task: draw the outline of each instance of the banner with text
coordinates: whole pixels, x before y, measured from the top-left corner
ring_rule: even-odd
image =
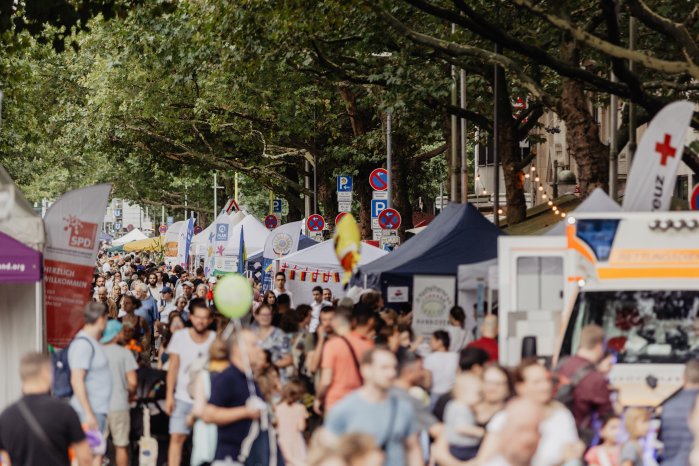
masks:
[[[685,136],[693,114],[694,104],[686,101],[677,101],[666,106],[653,118],[641,139],[633,159],[624,194],[623,211],[668,211],[676,182],[676,176],[683,154],[685,143]]]
[[[66,193],[53,204],[46,214],[44,221],[46,232],[46,246],[44,255],[47,334],[48,343],[58,347],[65,347],[83,324],[83,308],[90,299],[91,285],[99,243],[99,236],[111,188],[111,184],[101,184]]]
[[[449,313],[455,302],[456,276],[437,276],[415,275],[413,285],[413,310],[412,327],[415,335],[422,335],[427,339],[434,331],[442,329],[447,330],[449,323]]]
[[[193,235],[193,218],[186,220],[173,223],[168,229],[165,235],[164,262],[169,266],[179,265],[186,268],[189,254],[189,249]]]

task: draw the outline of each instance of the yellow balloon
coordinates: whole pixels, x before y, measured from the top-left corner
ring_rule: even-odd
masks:
[[[342,284],[346,284],[357,269],[360,260],[361,240],[361,236],[359,228],[354,218],[351,214],[346,214],[340,220],[336,226],[334,241],[336,255],[345,272],[343,276]]]
[[[214,289],[214,302],[217,310],[223,315],[230,318],[241,318],[248,312],[252,305],[253,295],[252,289],[247,278],[237,274],[230,274],[219,279]]]

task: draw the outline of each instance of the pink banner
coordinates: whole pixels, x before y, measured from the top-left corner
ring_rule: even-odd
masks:
[[[82,313],[85,305],[90,299],[90,290],[99,244],[99,235],[111,188],[110,184],[102,184],[68,192],[62,196],[48,211],[44,220],[46,230],[45,273],[47,336],[48,343],[58,347],[65,347],[75,334],[83,325]]]

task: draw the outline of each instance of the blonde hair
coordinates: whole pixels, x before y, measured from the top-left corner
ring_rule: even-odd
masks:
[[[624,417],[624,422],[625,428],[629,436],[633,438],[638,438],[641,434],[637,430],[637,426],[639,421],[643,420],[647,421],[650,420],[650,412],[643,408],[637,408],[630,408],[625,412]]]

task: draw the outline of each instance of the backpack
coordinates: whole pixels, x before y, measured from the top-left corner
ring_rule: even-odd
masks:
[[[596,366],[592,363],[587,363],[579,368],[569,377],[562,374],[561,370],[568,359],[564,359],[558,366],[555,372],[556,382],[554,399],[555,399],[571,411],[574,403],[574,391],[578,384],[588,375],[596,370]]]
[[[90,359],[90,364],[95,353],[95,349],[92,343],[88,338],[82,337],[75,337],[67,347],[61,350],[54,351],[51,355],[51,360],[53,371],[53,382],[52,391],[54,396],[58,398],[68,398],[72,397],[73,393],[71,382],[71,372],[68,359],[68,351],[72,343],[79,339],[86,340],[90,345],[92,349],[92,355]]]

